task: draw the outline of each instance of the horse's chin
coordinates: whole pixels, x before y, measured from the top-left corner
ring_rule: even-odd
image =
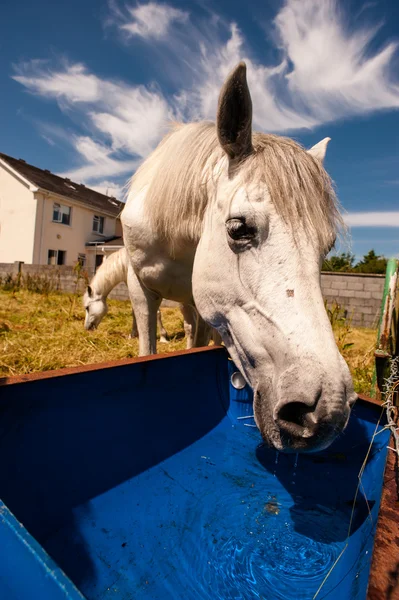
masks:
[[[282,436],[277,433],[276,435],[271,438],[268,436],[262,436],[266,444],[278,451],[288,454],[308,454],[320,452],[328,448],[334,441],[336,436],[332,435],[329,437],[321,439],[303,438],[288,438],[286,435]]]

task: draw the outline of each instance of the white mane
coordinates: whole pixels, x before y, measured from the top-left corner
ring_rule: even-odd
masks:
[[[226,157],[218,141],[215,125],[209,122],[177,124],[141,166],[132,178],[130,193],[135,195],[147,187],[145,209],[157,234],[169,241],[180,239],[198,242],[201,234],[204,212],[217,184],[216,168]],[[252,137],[253,151],[238,167],[244,182],[258,181],[266,184],[277,211],[286,222],[292,225],[293,229],[301,222],[310,233],[318,239],[321,248],[328,248],[338,228],[344,229],[332,183],[322,164],[291,139],[269,134],[254,133]]]
[[[111,254],[102,264],[98,269],[91,282],[90,281],[90,286],[95,294],[105,298],[117,284],[121,282],[126,282],[127,276],[127,270],[128,260],[126,250],[124,247],[118,251]]]

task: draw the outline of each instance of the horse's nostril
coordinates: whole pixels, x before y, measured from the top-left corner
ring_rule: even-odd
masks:
[[[303,426],[304,414],[303,408],[302,408],[300,403],[295,402],[284,405],[281,409],[278,414],[279,419],[286,422],[295,424]]]
[[[301,402],[291,402],[284,405],[279,409],[278,414],[278,419],[281,421],[305,427],[307,423],[307,416],[309,412],[313,411],[313,408]]]
[[[312,405],[297,401],[283,404],[277,411],[277,417],[276,421],[282,432],[295,437],[310,437],[315,434],[318,426],[318,421],[315,414],[316,404]]]

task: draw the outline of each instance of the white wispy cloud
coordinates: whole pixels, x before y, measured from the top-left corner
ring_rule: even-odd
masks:
[[[173,113],[166,100],[159,91],[151,90],[143,86],[129,86],[121,84],[109,83],[104,90],[104,108],[99,104],[88,114],[97,130],[98,130],[110,138],[114,151],[122,149],[141,157],[146,156],[154,147],[164,132],[168,119],[172,117]]]
[[[249,49],[243,35],[236,24],[232,24],[228,41],[224,44],[220,44],[209,47],[201,44],[201,51],[198,61],[197,79],[191,89],[185,91],[178,99],[182,112],[187,114],[188,118],[199,118],[214,119],[221,85],[232,68],[241,60],[245,60],[247,67],[248,78],[253,104],[253,118],[255,127],[264,131],[273,132],[310,128],[318,124],[316,119],[312,115],[297,109],[288,101],[284,100],[285,93],[281,85],[286,67],[285,61],[275,66],[265,66],[258,63],[251,58]]]
[[[112,157],[112,149],[96,142],[89,137],[81,136],[74,139],[74,145],[78,153],[84,160],[83,166],[73,169],[58,174],[62,177],[67,177],[75,181],[87,183],[91,181],[95,181],[105,177],[118,176],[127,173],[132,173],[137,164],[137,160],[132,159],[128,160],[120,160]]]
[[[51,146],[55,146],[55,141],[43,133],[41,133],[41,137]]]
[[[34,61],[30,64],[26,63],[20,65],[14,79],[24,85],[31,91],[40,95],[57,99],[61,107],[78,110],[91,120],[95,128],[110,138],[113,150],[126,150],[141,157],[147,154],[158,140],[171,113],[166,100],[160,91],[142,86],[135,86],[120,82],[102,79],[91,73],[81,64],[64,64],[62,68],[51,73],[43,65],[41,61]]]
[[[238,61],[246,60],[248,68],[248,78],[254,105],[254,127],[269,132],[289,132],[379,110],[399,108],[399,83],[394,68],[394,57],[399,45],[393,41],[383,47],[376,46],[377,26],[349,28],[344,15],[345,5],[334,0],[286,0],[273,21],[273,39],[269,34],[268,43],[273,43],[279,58],[273,65],[254,57],[250,43],[237,23],[228,23],[213,12],[206,18],[195,18],[171,5],[154,2],[120,8],[113,3],[112,20],[114,29],[135,44],[135,38],[147,43],[148,52],[157,52],[157,67],[170,75],[168,90],[153,84],[141,85],[101,78],[81,63],[71,64],[64,62],[56,67],[45,61],[33,61],[18,65],[14,78],[33,93],[56,100],[62,110],[74,111],[84,122],[86,136],[76,135],[74,139],[77,152],[84,157],[84,165],[69,173],[95,182],[123,173],[128,161],[120,157],[122,152],[132,155],[136,161],[149,153],[163,135],[168,120],[214,119],[220,87],[227,74]],[[100,141],[103,155],[102,161],[95,157],[95,152],[81,152],[88,134]]]
[[[119,185],[114,181],[103,180],[105,181],[99,181],[97,184],[89,186],[93,189],[99,192],[108,196],[112,196],[120,200],[122,200],[125,194],[124,185]]]
[[[56,99],[61,109],[66,109],[80,115],[85,127],[91,129],[93,137],[102,137],[102,143],[94,142],[92,137],[78,135],[72,136],[65,136],[74,146],[82,166],[61,174],[78,181],[90,184],[106,177],[118,176],[124,173],[131,174],[137,165],[139,159],[146,156],[154,147],[166,129],[168,120],[174,115],[163,94],[154,87],[136,86],[121,82],[102,79],[91,73],[81,64],[65,64],[51,72],[48,65],[42,61],[34,61],[19,65],[14,78],[32,92],[45,97]],[[52,139],[60,136],[59,128],[49,125],[43,124],[43,133]],[[123,160],[117,157],[120,152],[126,153],[135,159]]]
[[[58,98],[66,97],[71,103],[87,102],[96,102],[99,98],[99,85],[102,82],[94,75],[89,74],[85,66],[81,64],[66,65],[58,70],[54,70],[51,66],[48,61],[36,60],[32,60],[15,66],[16,74],[12,77],[14,79],[29,89],[44,96],[48,96]]]
[[[399,44],[393,42],[378,51],[371,52],[370,47],[379,29],[378,25],[349,30],[335,0],[289,0],[277,16],[275,22],[285,57],[293,64],[292,70],[286,72],[286,79],[292,98],[298,95],[301,99],[307,112],[311,114],[319,122],[324,122],[345,116],[362,113],[377,109],[399,107],[399,88],[398,81],[394,82],[394,76],[392,59]]]
[[[229,42],[207,49],[202,46],[200,58],[200,80],[184,97],[185,102],[207,118],[214,117],[221,83],[230,69],[240,60],[245,59],[248,66],[248,79],[253,100],[255,126],[265,131],[280,132],[309,128],[343,118],[389,108],[399,108],[399,84],[393,60],[399,44],[394,41],[377,51],[370,51],[378,30],[377,26],[349,30],[342,15],[343,4],[339,6],[335,0],[287,0],[274,21],[276,47],[280,50],[281,59],[276,65],[265,65],[251,58],[251,48],[236,24],[232,24]]]
[[[137,36],[147,39],[155,39],[159,40],[166,37],[172,24],[175,23],[183,23],[187,21],[188,17],[188,13],[175,8],[166,4],[160,4],[153,2],[135,7],[128,7],[129,19],[124,23],[120,25],[121,29],[125,31],[130,35]]]
[[[361,227],[399,227],[399,211],[372,212],[351,212],[344,215],[344,219],[347,225],[352,228]]]

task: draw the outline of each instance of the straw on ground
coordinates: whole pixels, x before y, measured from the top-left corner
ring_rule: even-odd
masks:
[[[88,332],[83,329],[84,313],[81,296],[55,293],[41,294],[21,289],[12,291],[0,290],[0,376],[7,376],[135,357],[138,353],[138,342],[128,338],[131,328],[131,308],[128,302],[109,300],[109,311],[97,331]],[[360,328],[356,329],[341,319],[333,324],[338,344],[348,363],[354,378],[357,391],[366,393],[370,391],[373,364],[373,356],[376,334],[374,330]],[[171,352],[185,348],[183,323],[180,310],[172,308],[162,308],[164,324],[170,337],[169,344],[159,345],[159,352]]]

